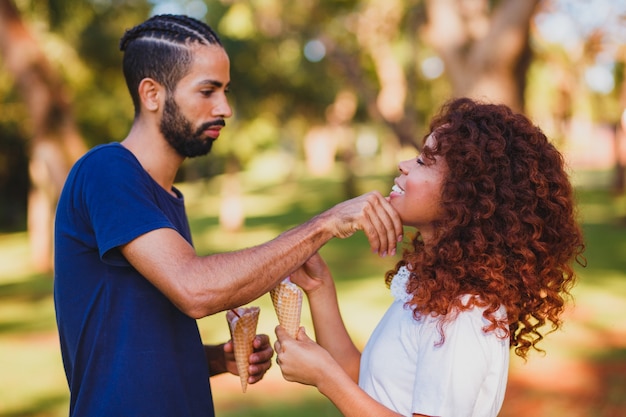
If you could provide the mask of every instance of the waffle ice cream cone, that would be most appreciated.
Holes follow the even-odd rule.
[[[274,288],[270,292],[271,297],[278,319],[279,323],[292,337],[296,337],[300,324],[302,301],[302,291],[298,286],[290,281],[288,276]]]
[[[248,377],[249,357],[253,350],[253,341],[255,337],[260,307],[240,307],[233,310],[229,310],[226,314],[227,319],[233,344],[235,358],[243,392],[246,392]]]

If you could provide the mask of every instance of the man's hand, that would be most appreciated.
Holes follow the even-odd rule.
[[[395,255],[397,243],[401,241],[403,232],[402,224],[398,215],[387,199],[378,192],[374,191],[338,204],[320,215],[322,217],[329,217],[334,237],[347,238],[359,230],[363,230],[367,237],[372,251],[382,256]]]
[[[256,335],[256,336],[253,342],[253,352],[249,358],[249,367],[248,372],[249,374],[248,383],[253,384],[261,380],[267,371],[271,366],[273,354],[274,352],[271,346],[269,336],[264,334]],[[227,371],[235,375],[238,375],[237,367],[234,356],[232,339],[223,346],[224,355],[226,363],[226,367]]]

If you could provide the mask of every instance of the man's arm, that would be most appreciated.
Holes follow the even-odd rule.
[[[379,192],[371,192],[350,200],[340,203],[303,224],[287,231],[267,243],[238,251],[211,255],[202,257],[197,255],[193,247],[174,230],[166,228],[154,230],[135,239],[121,248],[122,253],[133,266],[162,292],[183,312],[193,318],[199,318],[247,304],[273,288],[278,282],[302,264],[332,237],[347,238],[360,229],[364,231],[373,251],[383,256],[395,253],[397,243],[402,238],[402,227],[399,217],[384,197]]]

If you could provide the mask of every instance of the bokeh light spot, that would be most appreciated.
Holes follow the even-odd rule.
[[[321,41],[317,40],[312,40],[307,42],[304,48],[304,55],[306,59],[312,62],[319,62],[325,57],[326,53],[326,49],[324,45]]]

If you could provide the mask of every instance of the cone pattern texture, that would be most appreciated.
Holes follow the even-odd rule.
[[[228,322],[231,336],[233,342],[234,354],[243,392],[246,392],[248,377],[249,357],[253,350],[253,341],[255,337],[260,307],[240,307],[226,312],[226,317]]]
[[[278,318],[279,323],[288,333],[292,337],[296,337],[300,324],[302,301],[302,290],[287,278],[270,291],[271,298]]]

